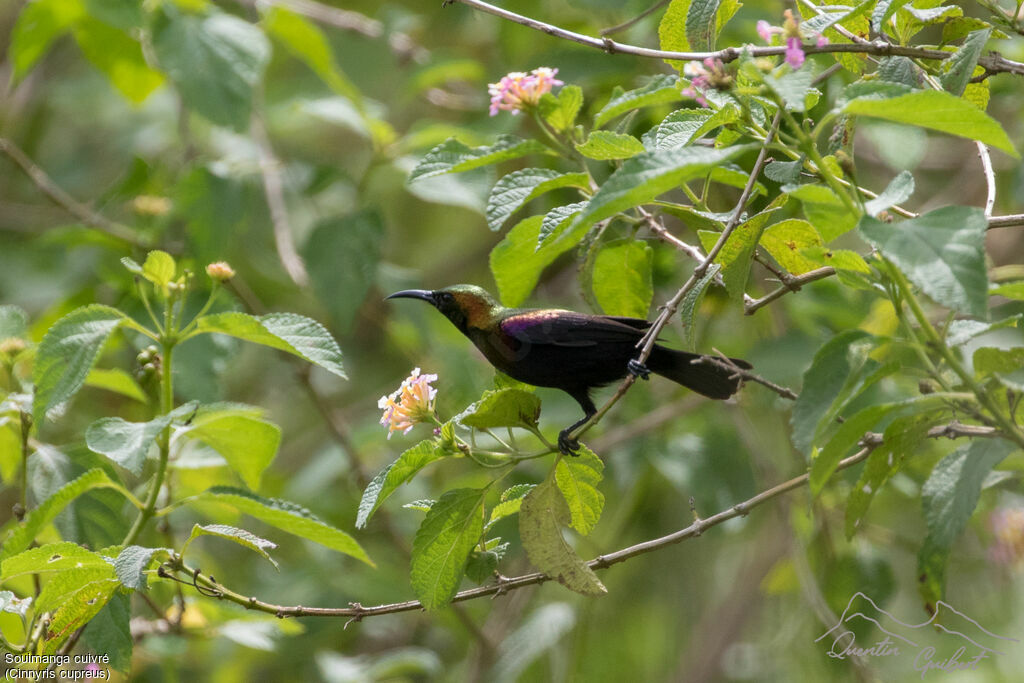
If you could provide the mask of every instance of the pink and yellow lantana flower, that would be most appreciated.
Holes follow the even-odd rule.
[[[989,548],[989,559],[995,563],[1014,569],[1020,569],[1024,563],[1024,507],[1001,507],[992,512],[988,520],[988,526],[994,538]]]
[[[500,110],[508,111],[515,115],[522,111],[530,110],[537,105],[543,95],[551,91],[554,86],[562,86],[563,82],[555,78],[558,72],[557,68],[539,67],[529,73],[521,72],[511,72],[496,83],[488,84],[488,91],[491,98],[489,112],[491,116],[497,115]]]
[[[402,383],[399,389],[389,395],[382,396],[378,402],[378,407],[385,411],[379,423],[388,427],[388,439],[396,431],[407,433],[418,423],[433,421],[435,397],[438,391],[430,385],[439,377],[435,374],[421,374],[421,370],[417,366]]]
[[[784,12],[785,20],[783,26],[773,26],[762,20],[758,21],[756,30],[762,39],[767,43],[772,43],[774,35],[782,35],[785,40],[786,49],[785,54],[785,60],[788,65],[795,70],[801,68],[806,58],[803,48],[804,40],[801,30],[799,19],[795,17],[792,11],[788,9]],[[817,46],[827,45],[829,40],[819,33],[811,32]]]

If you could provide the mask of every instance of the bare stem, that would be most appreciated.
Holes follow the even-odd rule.
[[[754,58],[779,56],[785,54],[786,46],[758,46],[730,47],[715,51],[699,52],[664,51],[617,42],[607,37],[599,38],[578,33],[503,9],[479,0],[446,0],[442,5],[463,4],[472,8],[562,39],[574,42],[612,54],[626,54],[653,59],[690,60],[718,59],[724,62],[731,62],[745,52]],[[837,53],[857,53],[881,56],[903,56],[920,59],[937,60],[947,60],[953,53],[928,48],[898,45],[881,40],[869,41],[858,38],[858,42],[802,46],[806,54]],[[1024,76],[1024,63],[1008,60],[997,54],[989,54],[979,59],[978,64],[994,73],[1005,72]]]
[[[346,618],[356,622],[371,616],[423,610],[422,602],[416,600],[365,607],[356,601],[343,608],[291,606],[270,603],[235,592],[200,570],[186,565],[177,556],[158,570],[158,575],[189,585],[194,585],[203,595],[233,602],[247,608],[281,617],[323,617]],[[750,511],[774,498],[806,485],[810,475],[805,473],[768,489],[742,502],[704,519],[696,519],[689,526],[667,535],[645,541],[593,559],[586,563],[593,569],[601,569],[703,534],[707,530],[736,517],[746,516]],[[549,581],[553,578],[539,571],[511,578],[502,578],[495,584],[462,591],[454,596],[453,603],[502,594],[512,590]],[[952,423],[932,428],[927,434],[928,438],[991,437],[1003,436],[996,428]],[[881,434],[869,432],[861,439],[862,449],[838,464],[837,471],[851,467],[865,460],[884,440]],[[186,579],[179,578],[182,573]]]
[[[77,201],[54,181],[43,169],[36,164],[16,145],[8,139],[0,138],[0,152],[12,160],[43,194],[56,204],[84,223],[114,237],[132,244],[143,244],[140,236],[128,226],[111,221],[87,205]]]

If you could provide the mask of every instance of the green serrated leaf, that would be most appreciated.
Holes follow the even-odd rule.
[[[987,317],[987,299],[988,279],[985,263],[984,242],[987,229],[987,221],[982,210],[974,207],[949,206],[897,223],[886,223],[864,216],[857,227],[862,236],[900,269],[917,286],[933,299],[944,306],[982,318]]]
[[[522,157],[531,154],[548,154],[551,150],[536,140],[518,138],[508,135],[499,135],[493,144],[471,148],[452,137],[430,150],[409,174],[408,182],[449,173],[458,173]]]
[[[22,523],[16,526],[0,547],[0,560],[4,560],[25,550],[42,530],[73,500],[87,491],[96,488],[112,488],[124,494],[128,493],[123,486],[114,482],[103,470],[97,468],[88,471],[60,488],[35,508],[29,511]]]
[[[533,393],[517,389],[504,389],[485,392],[479,400],[455,419],[465,426],[480,429],[488,429],[498,427],[536,427],[539,418],[541,406],[540,398]]]
[[[102,389],[126,396],[142,403],[149,403],[149,398],[132,375],[119,368],[103,369],[95,368],[90,371],[85,380],[84,385],[92,387]]]
[[[142,423],[132,423],[117,417],[103,418],[94,422],[87,428],[85,436],[87,447],[94,452],[103,455],[136,475],[141,475],[148,453],[158,437],[180,412],[159,416],[148,422]],[[191,412],[197,404],[193,402],[185,405],[185,412]]]
[[[840,272],[858,273],[866,276],[874,272],[861,255],[851,250],[831,249],[823,246],[806,248],[801,251],[801,255],[819,266],[829,266]],[[842,274],[839,278],[842,282]]]
[[[604,495],[596,488],[603,477],[604,463],[587,446],[581,445],[577,457],[559,459],[555,469],[555,481],[565,500],[570,513],[570,526],[583,535],[589,535],[600,518],[604,503]]]
[[[573,127],[584,100],[582,90],[578,85],[567,85],[562,88],[557,96],[551,93],[547,93],[543,96],[538,104],[541,116],[558,132],[569,132]]]
[[[148,66],[141,44],[127,31],[91,17],[80,19],[73,27],[72,32],[76,41],[87,59],[103,73],[117,90],[132,103],[139,104],[164,82],[164,75]]]
[[[880,0],[876,3],[872,12],[871,21],[871,25],[874,30],[879,33],[885,33],[884,29],[889,27],[884,24],[904,5],[911,1],[909,0]]]
[[[207,333],[220,333],[288,352],[320,367],[344,379],[348,379],[342,364],[341,351],[333,337],[320,323],[304,316],[288,313],[274,313],[258,317],[238,312],[227,312],[201,317],[192,335]]]
[[[926,602],[933,604],[944,596],[945,582],[945,570],[952,544],[966,526],[977,504],[984,479],[1015,447],[1003,439],[978,439],[950,454],[937,464],[922,488],[921,500],[928,532],[918,557],[919,589]]]
[[[858,97],[847,102],[842,109],[844,113],[875,118],[917,126],[979,141],[1001,150],[1015,158],[1021,157],[1002,127],[997,121],[965,100],[946,92],[927,90],[884,99]]]
[[[362,95],[360,91],[338,65],[326,36],[318,26],[308,19],[281,6],[271,6],[264,16],[262,22],[268,34],[282,44],[293,55],[304,63],[334,92],[353,101],[357,107],[361,107]]]
[[[179,433],[183,437],[201,441],[225,458],[228,464],[242,479],[249,488],[255,490],[259,489],[263,471],[269,466],[276,454],[281,440],[281,431],[278,426],[253,415],[251,408],[231,408],[200,413],[187,428]]]
[[[119,583],[112,564],[108,563],[103,567],[97,566],[64,571],[56,574],[47,581],[35,602],[35,609],[42,612],[56,609],[73,597],[75,593],[96,582],[111,583],[116,587]]]
[[[680,305],[680,311],[684,332],[684,344],[686,349],[694,352],[696,345],[696,324],[701,302],[709,286],[721,269],[721,264],[712,263],[703,276],[686,295]]]
[[[595,130],[590,134],[585,142],[576,145],[576,149],[585,157],[597,160],[615,160],[629,158],[646,151],[643,145],[637,138],[630,135],[600,130]]]
[[[594,127],[599,128],[609,121],[626,112],[644,107],[678,101],[682,99],[678,79],[674,76],[662,74],[653,77],[647,84],[639,88],[614,95],[609,101],[594,117]]]
[[[535,486],[531,485],[519,485],[524,490],[509,498],[505,499],[505,495],[508,491],[502,494],[503,500],[492,508],[488,521],[485,528],[489,528],[494,524],[502,519],[518,513],[520,510],[523,498]]]
[[[181,555],[185,555],[188,545],[196,538],[202,536],[213,536],[230,540],[259,554],[269,561],[275,568],[279,568],[278,564],[266,551],[275,549],[277,545],[248,531],[231,526],[219,524],[203,525],[195,524],[190,535],[181,549]]]
[[[621,167],[607,179],[590,201],[585,210],[578,215],[559,241],[566,240],[573,242],[595,223],[625,210],[649,201],[691,179],[702,176],[716,166],[723,164],[754,148],[751,144],[718,149],[687,147],[661,150],[641,154],[625,161]]]
[[[974,352],[973,359],[974,370],[976,374],[983,377],[991,375],[998,377],[1006,386],[1017,391],[1024,391],[1024,347],[1017,347],[1006,349],[986,347],[979,348]]]
[[[593,571],[575,552],[567,543],[562,535],[562,529],[571,517],[566,501],[551,475],[545,481],[538,485],[523,499],[519,516],[520,534],[523,546],[531,563],[569,589],[587,595],[601,595],[608,591]]]
[[[51,617],[42,645],[42,654],[54,654],[59,646],[76,630],[90,621],[105,606],[119,586],[117,579],[101,579],[87,584],[64,597],[56,608]]]
[[[950,546],[966,525],[976,507],[983,481],[988,472],[1014,450],[1013,444],[1002,439],[977,439],[955,451],[936,464],[929,477],[922,488],[921,499],[930,539],[939,546]]]
[[[589,174],[580,172],[562,173],[549,169],[535,168],[528,168],[507,174],[496,183],[487,202],[486,214],[488,226],[491,230],[497,231],[502,227],[507,219],[531,200],[543,194],[558,188],[571,187],[589,189]]]
[[[643,240],[623,240],[606,243],[598,252],[594,262],[593,289],[596,300],[605,314],[646,319],[653,295],[653,260],[654,250]]]
[[[12,78],[15,83],[21,80],[33,67],[59,37],[68,32],[80,20],[86,16],[86,9],[81,0],[37,0],[25,5],[19,14],[12,30],[8,54],[13,66]]]
[[[883,442],[869,455],[857,483],[852,489],[847,503],[845,517],[845,527],[847,538],[851,539],[855,534],[876,494],[886,482],[901,469],[907,456],[919,449],[930,428],[938,423],[943,417],[942,412],[920,415],[909,415],[894,419],[886,429],[883,435]]]
[[[691,0],[686,17],[685,26],[687,39],[691,47],[697,51],[709,51],[714,49],[716,36],[717,14],[719,7],[719,0]]]
[[[448,604],[456,593],[464,573],[469,554],[479,541],[483,530],[483,499],[487,489],[457,489],[446,492],[429,510],[414,538],[410,574],[413,591],[427,610],[433,610]]]
[[[772,257],[790,273],[800,275],[816,268],[817,264],[804,256],[801,251],[809,247],[822,245],[822,239],[814,227],[808,222],[797,219],[788,219],[767,227],[761,237],[760,244]]]
[[[346,334],[352,330],[357,313],[375,280],[386,232],[380,215],[373,211],[364,211],[349,216],[329,218],[318,222],[305,245],[303,255],[317,297],[331,314],[339,334]]]
[[[804,67],[794,71],[790,71],[779,77],[768,74],[764,76],[765,83],[784,101],[787,110],[802,112],[806,109],[807,96],[811,89],[815,76],[813,62],[808,62]]]
[[[113,669],[127,675],[130,669],[134,642],[130,627],[130,605],[128,596],[116,593],[96,616],[90,620],[82,636],[84,644],[94,652],[106,654],[109,658],[109,666]]]
[[[855,227],[857,215],[850,213],[837,195],[829,188],[823,185],[811,184],[806,184],[792,189],[784,188],[790,196],[801,201],[805,216],[814,226],[826,244]]]
[[[504,305],[512,307],[518,306],[527,299],[539,280],[542,272],[562,254],[575,246],[572,242],[560,239],[549,239],[544,246],[537,248],[543,223],[545,216],[533,216],[520,222],[508,232],[504,239],[493,248],[489,257],[490,268],[498,289],[499,297]],[[575,212],[571,212],[562,222],[567,222]]]
[[[46,418],[55,415],[81,388],[106,342],[115,329],[126,322],[127,316],[116,309],[101,305],[89,305],[75,310],[60,319],[50,327],[37,349],[33,372],[33,379],[35,386],[33,417],[36,424],[42,424]]]
[[[881,212],[901,203],[910,197],[914,191],[915,185],[912,174],[907,170],[903,170],[890,182],[883,192],[874,199],[865,202],[865,210],[869,216],[875,217]]]
[[[708,128],[706,124],[712,119],[719,116],[724,110],[735,112],[735,106],[728,106],[714,112],[706,109],[681,109],[671,113],[657,126],[654,136],[655,149],[669,149],[687,145],[714,127]]]
[[[146,572],[154,561],[166,559],[172,552],[166,548],[152,548],[132,545],[124,548],[117,557],[114,564],[114,568],[118,579],[124,586],[136,590],[146,590],[148,585]]]
[[[659,25],[659,36],[661,50],[686,52],[712,50],[717,36],[725,25],[742,5],[738,0],[703,0],[672,0],[665,12]],[[684,63],[676,60],[664,60],[675,68],[681,70]],[[704,40],[708,40],[707,47],[700,47]]]
[[[5,582],[16,577],[28,574],[39,574],[64,571],[72,569],[101,568],[110,568],[110,563],[100,555],[71,542],[57,542],[34,548],[9,557],[0,564],[0,582]]]
[[[842,457],[858,443],[865,433],[886,417],[900,414],[908,410],[920,411],[932,408],[936,402],[936,396],[919,396],[903,401],[871,405],[851,415],[848,415],[832,436],[823,446],[811,463],[809,484],[813,495],[818,495],[834,472]]]
[[[835,336],[819,348],[803,377],[803,385],[791,416],[792,440],[798,452],[808,455],[817,435],[833,421],[841,406],[866,388],[865,379],[869,377],[879,365],[867,356],[877,343],[873,336],[861,330],[848,330]]]
[[[253,87],[260,81],[271,54],[270,43],[260,28],[232,15],[216,11],[204,15],[181,13],[173,4],[165,3],[156,11],[152,29],[152,47],[157,60],[188,106],[214,123],[241,131],[248,129],[252,109]]]
[[[325,523],[304,507],[291,502],[275,498],[266,498],[245,490],[226,486],[215,486],[196,496],[186,499],[186,503],[213,502],[224,503],[242,512],[295,536],[309,540],[367,563],[371,566],[375,566],[367,554],[351,536],[343,531]]]
[[[966,36],[962,45],[955,51],[951,57],[943,62],[943,71],[940,77],[940,83],[947,92],[958,96],[963,95],[969,81],[973,74],[979,58],[992,33],[992,28],[973,31]]]
[[[425,466],[446,456],[445,452],[438,441],[431,439],[423,441],[402,453],[399,458],[378,473],[367,486],[359,503],[356,524],[356,528],[365,528],[367,521],[381,504],[400,486],[409,481]]]
[[[752,259],[765,224],[777,208],[770,205],[766,210],[755,215],[737,226],[733,231],[713,261],[722,265],[722,274],[726,289],[731,299],[735,301],[742,301],[749,275]],[[711,233],[699,230],[698,235],[706,251],[710,250],[721,236],[717,233]]]
[[[572,219],[586,207],[587,200],[553,208],[544,215],[538,234],[537,245],[534,251],[538,251],[548,243],[558,239],[565,227],[569,225]],[[565,245],[569,247],[573,245]]]

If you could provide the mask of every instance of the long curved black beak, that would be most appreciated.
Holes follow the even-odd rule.
[[[433,304],[434,302],[434,296],[432,291],[428,290],[411,289],[409,290],[403,290],[392,294],[386,297],[385,300],[397,298],[411,298],[423,300]]]

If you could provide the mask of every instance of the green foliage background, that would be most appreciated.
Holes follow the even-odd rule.
[[[178,402],[241,402],[265,409],[254,421],[279,427],[280,448],[268,469],[245,478],[198,455],[170,470],[174,498],[246,483],[261,495],[292,500],[356,539],[376,568],[213,504],[182,508],[167,517],[178,548],[195,524],[239,526],[274,542],[278,570],[247,547],[217,541],[217,529],[200,531],[189,547],[203,571],[244,595],[283,605],[364,606],[413,599],[408,553],[424,514],[401,504],[485,486],[491,477],[467,460],[433,464],[396,492],[360,531],[355,525],[364,482],[430,433],[428,425],[386,441],[376,403],[416,367],[438,375],[438,412],[452,417],[492,387],[493,371],[465,339],[429,307],[381,301],[391,291],[466,282],[501,291],[503,301],[601,312],[598,301],[622,300],[623,312],[653,317],[691,269],[674,248],[629,225],[615,223],[590,272],[573,249],[532,250],[541,221],[517,222],[580,199],[567,182],[506,222],[485,210],[496,166],[406,182],[426,152],[453,136],[469,147],[491,145],[499,135],[535,136],[528,117],[487,116],[486,85],[509,72],[550,65],[583,94],[582,120],[591,120],[614,95],[672,70],[660,61],[607,55],[457,6],[411,2],[345,2],[378,22],[376,38],[299,19],[279,8],[260,14],[251,2],[181,2],[143,3],[41,0],[0,5],[0,136],[15,143],[66,192],[131,236],[130,243],[88,226],[45,198],[8,157],[0,157],[0,302],[27,310],[35,343],[62,316],[86,304],[115,305],[141,321],[145,315],[122,257],[144,262],[149,249],[162,248],[199,275],[210,261],[227,260],[239,275],[213,311],[293,312],[322,322],[341,346],[348,381],[279,353],[224,336],[196,337],[176,353]],[[961,444],[919,438],[906,444],[902,470],[877,494],[857,534],[847,541],[845,516],[859,470],[840,472],[813,497],[805,488],[695,538],[601,571],[608,595],[580,596],[553,582],[439,610],[372,617],[346,627],[341,619],[278,620],[183,589],[189,604],[181,633],[139,635],[128,676],[142,680],[722,680],[855,680],[862,675],[850,661],[831,661],[816,639],[859,590],[908,622],[925,620],[917,578],[928,513],[943,496],[924,486],[934,465]],[[731,405],[697,399],[667,381],[635,387],[585,441],[603,461],[604,516],[589,535],[571,535],[576,553],[586,559],[685,527],[696,513],[707,517],[807,469],[806,449],[792,446],[789,402],[753,384]],[[686,330],[675,319],[662,335],[671,343],[748,359],[770,381],[799,389],[813,358],[834,334],[899,336],[898,322],[879,293],[830,277],[745,317],[736,291],[710,287]],[[972,141],[874,120],[856,129],[857,182],[879,192],[903,169],[917,181],[908,208],[922,213],[949,204],[984,206],[986,186]],[[965,534],[950,537],[945,598],[992,632],[1023,636],[1021,576],[986,560],[988,512],[1018,503],[1024,458],[1018,448],[987,480]],[[34,507],[77,474],[110,463],[86,448],[86,429],[99,418],[152,419],[153,405],[87,385],[62,417],[41,426],[29,473]],[[118,493],[104,489],[85,494],[38,541],[70,540],[97,549],[121,542],[131,522]],[[638,14],[646,2],[520,0],[512,10],[589,34]],[[308,270],[309,284],[296,285],[279,258],[260,163],[279,170],[293,238]],[[1019,152],[1024,136],[1024,87],[1019,76],[992,76],[988,108]],[[79,648],[110,652],[127,617],[156,618],[139,598],[118,594]],[[986,266],[1009,282],[1022,279],[1022,227],[989,231]],[[756,42],[755,21],[781,22],[781,4],[745,2],[717,40],[718,47]],[[1019,160],[996,151],[997,215],[1024,212],[1024,174]],[[902,399],[923,375],[909,371],[871,385],[843,413]],[[562,393],[539,389],[544,408],[539,424],[548,438],[578,417],[578,406]],[[513,516],[496,523],[496,533],[511,544],[498,570],[507,577],[531,571]],[[99,367],[132,370],[137,349],[130,337],[116,335],[104,348]],[[622,129],[640,136],[679,105],[654,97]],[[1,466],[0,522],[18,501],[17,463]],[[550,458],[520,465],[501,485],[538,484],[548,476]],[[1008,681],[1024,667],[1024,647],[996,659],[984,675]],[[621,35],[623,42],[656,46],[660,11]],[[741,189],[716,183],[707,202],[713,212],[731,211]],[[174,605],[175,588],[164,580],[148,589],[159,612]],[[992,303],[994,321],[1024,312],[1020,294]],[[756,265],[746,291],[758,297],[775,288],[770,274]],[[833,244],[868,254],[871,227]],[[668,227],[688,242],[701,244],[695,223],[668,220]],[[992,43],[1009,59],[1024,58],[1020,37]],[[992,346],[1021,347],[1020,328],[1008,325]],[[556,163],[533,157],[499,165],[500,173]],[[504,248],[521,271],[491,271],[490,263]],[[40,15],[12,46],[13,26],[29,11]],[[873,660],[886,681],[917,675]],[[142,536],[152,548],[170,543],[155,523]],[[3,613],[0,630],[19,642],[17,617]],[[202,306],[207,285],[200,284],[186,306],[193,314]],[[650,259],[649,281],[628,266]],[[916,363],[906,348],[883,361]],[[757,146],[736,157],[748,173]],[[1000,356],[992,373],[1017,369]],[[603,184],[614,164],[594,171]],[[529,275],[546,264],[535,287]],[[819,71],[836,60],[821,54]]]

